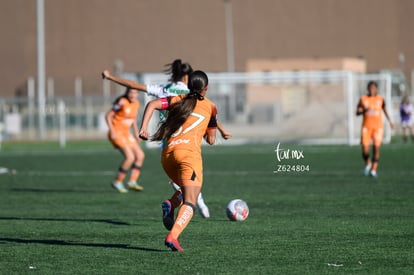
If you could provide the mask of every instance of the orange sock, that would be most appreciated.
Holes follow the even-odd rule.
[[[372,164],[371,170],[374,171],[376,171],[378,167],[378,161],[373,161]]]
[[[177,239],[178,237],[186,227],[191,220],[193,216],[195,207],[192,204],[188,203],[184,203],[181,207],[178,213],[177,217],[171,230],[171,234],[174,239]]]
[[[173,208],[177,208],[181,206],[183,201],[182,193],[181,190],[177,190],[170,199],[169,199]]]
[[[141,167],[137,165],[134,164],[132,168],[130,177],[129,181],[132,182],[136,182],[138,179],[140,175],[141,171]]]
[[[127,171],[125,170],[121,167],[120,166],[119,171],[116,178],[115,179],[116,182],[122,182],[124,179],[126,175]]]

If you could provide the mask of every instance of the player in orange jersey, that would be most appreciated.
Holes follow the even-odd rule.
[[[162,152],[161,163],[167,175],[177,184],[181,187],[170,199],[163,202],[163,222],[165,227],[170,230],[165,239],[165,245],[175,251],[183,251],[178,241],[179,236],[193,217],[194,211],[198,196],[201,190],[203,179],[203,171],[201,151],[202,140],[205,139],[208,144],[215,144],[217,123],[216,117],[217,113],[215,104],[205,97],[208,87],[208,77],[203,71],[195,71],[190,75],[188,86],[189,94],[158,99],[148,102],[143,117],[140,134],[144,138],[149,138],[148,125],[154,110],[168,110],[168,115],[152,138],[152,140],[159,141],[165,140],[166,142]],[[174,212],[175,208],[179,208],[177,216],[174,221]]]
[[[137,183],[141,170],[142,165],[144,161],[145,155],[138,143],[139,139],[140,141],[137,124],[137,117],[139,106],[138,95],[139,91],[137,90],[128,88],[124,94],[116,99],[111,109],[107,112],[105,117],[109,130],[108,137],[113,146],[121,152],[124,158],[119,168],[118,174],[112,183],[112,187],[116,189],[119,193],[124,193],[128,192],[123,183],[124,178],[131,167],[132,167],[129,179],[126,185],[129,190],[142,191],[143,187]],[[131,132],[131,127],[133,131],[133,135]]]
[[[394,126],[389,116],[385,106],[385,101],[381,95],[377,94],[378,86],[376,82],[370,81],[367,86],[368,94],[361,97],[357,106],[357,115],[363,115],[363,119],[361,133],[361,142],[362,154],[365,164],[364,174],[369,175],[373,177],[377,177],[378,162],[380,157],[380,147],[382,143],[383,133],[383,120],[382,113],[384,112],[386,118],[392,129]],[[373,155],[370,161],[370,149],[369,147],[372,140]]]
[[[189,75],[194,71],[189,63],[185,63],[180,59],[176,59],[171,63],[165,65],[166,69],[165,72],[170,75],[169,83],[159,85],[153,84],[149,85],[114,76],[107,70],[103,71],[102,76],[106,79],[110,80],[120,85],[130,88],[145,92],[149,95],[154,97],[161,98],[183,94],[187,94],[189,91],[187,86]],[[199,211],[203,218],[210,218],[210,211],[203,198],[202,193],[200,193],[197,203]],[[232,134],[224,128],[224,126],[217,120],[217,128],[224,139],[228,139],[231,138]],[[171,180],[170,181],[171,186],[176,190],[180,187]],[[165,119],[165,110],[160,113],[160,120]]]

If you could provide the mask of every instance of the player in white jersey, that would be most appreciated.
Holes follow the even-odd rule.
[[[149,95],[159,98],[163,98],[182,94],[186,94],[190,91],[187,86],[189,77],[193,70],[189,63],[182,63],[181,59],[176,59],[170,64],[166,64],[167,68],[165,72],[171,75],[168,84],[145,84],[122,78],[113,76],[107,69],[102,74],[103,78],[110,80],[118,84],[132,89],[136,89],[145,92]],[[209,210],[203,199],[201,192],[200,192],[197,203],[201,216],[208,219],[210,216]],[[218,120],[217,122],[217,128],[224,139],[228,139],[232,137],[231,133],[226,130]],[[171,180],[170,183],[174,189],[178,190],[180,187]],[[160,113],[160,119],[164,119],[164,113]]]

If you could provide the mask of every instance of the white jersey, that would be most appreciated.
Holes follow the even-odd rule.
[[[149,84],[147,86],[147,94],[158,98],[164,98],[170,96],[174,96],[182,94],[186,94],[190,91],[189,90],[187,86],[184,82],[178,81],[180,82],[157,85]]]
[[[148,84],[147,87],[147,94],[158,98],[165,98],[171,96],[176,96],[182,94],[188,94],[189,90],[187,86],[188,85],[183,82],[180,81],[175,83],[171,82],[167,84],[162,84],[154,85]],[[162,122],[165,118],[166,113],[164,110],[160,110],[159,113],[159,118]]]

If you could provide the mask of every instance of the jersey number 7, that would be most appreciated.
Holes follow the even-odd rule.
[[[186,128],[184,130],[182,126],[179,127],[179,128],[175,133],[170,136],[175,137],[176,137],[181,134],[185,134],[187,133],[199,125],[205,118],[203,115],[193,112],[189,115],[196,117],[198,119]]]

